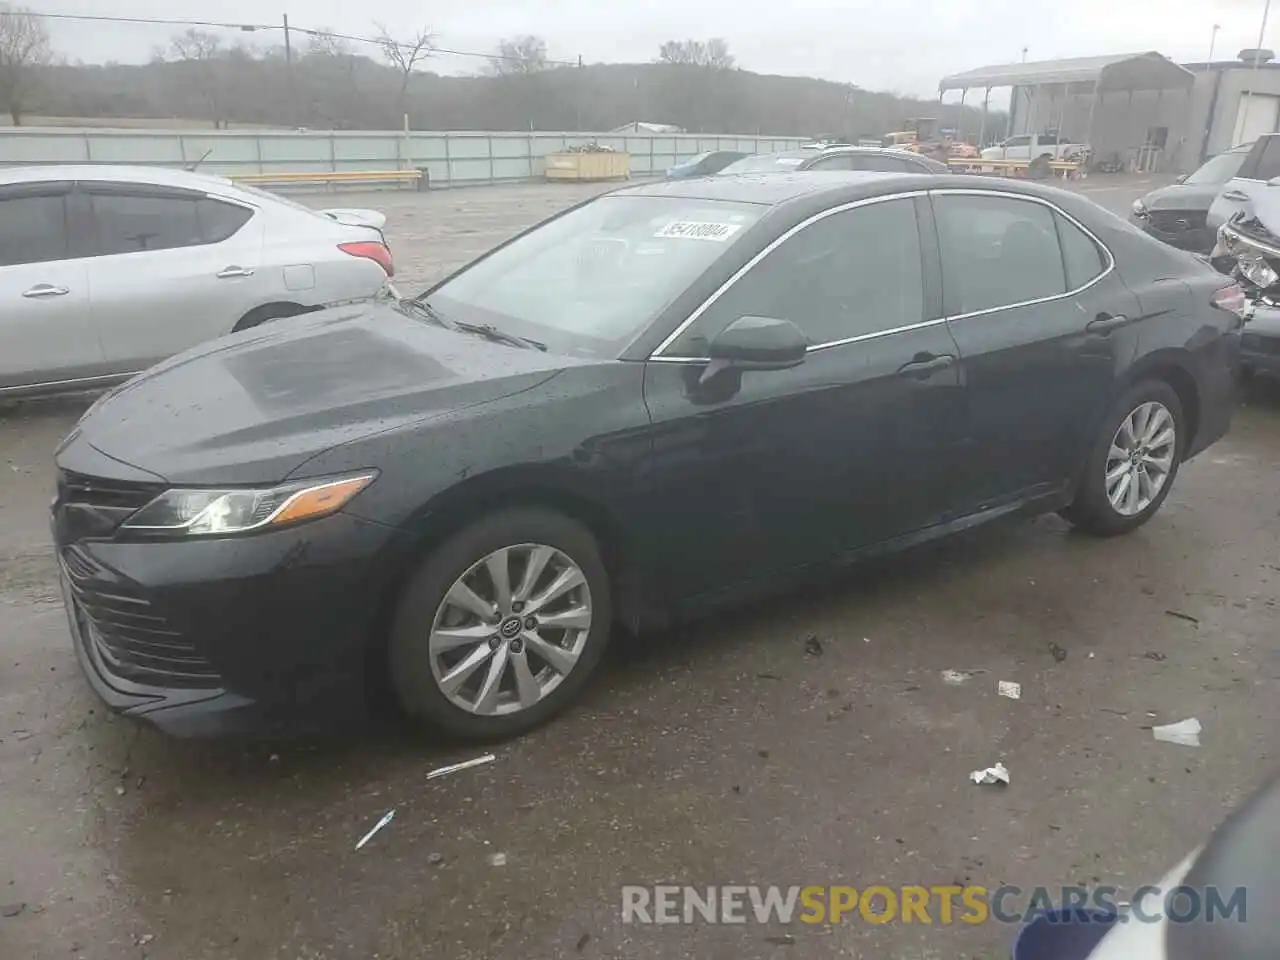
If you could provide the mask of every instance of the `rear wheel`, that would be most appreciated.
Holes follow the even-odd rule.
[[[1131,387],[1112,407],[1091,450],[1075,502],[1063,512],[1064,517],[1085,532],[1108,537],[1137,529],[1155,514],[1171,490],[1183,456],[1185,440],[1183,413],[1178,395],[1167,382],[1152,379]]]
[[[494,513],[453,536],[425,560],[406,587],[393,622],[389,658],[392,683],[402,706],[413,718],[467,741],[510,737],[537,726],[568,706],[597,666],[607,644],[611,625],[610,583],[595,540],[583,525],[551,510],[528,508]]]

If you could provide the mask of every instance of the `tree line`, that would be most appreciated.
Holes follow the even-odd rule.
[[[403,36],[376,24],[367,44],[322,30],[300,31],[291,47],[259,48],[228,42],[220,34],[193,28],[177,34],[144,65],[60,63],[53,52],[42,18],[0,2],[0,103],[16,125],[27,115],[87,118],[137,118],[203,121],[214,127],[246,125],[345,130],[399,129],[406,119],[417,130],[610,130],[634,121],[668,122],[691,132],[859,137],[900,129],[910,117],[938,117],[944,126],[957,126],[962,116],[959,107],[812,78],[762,75],[740,68],[723,38],[663,42],[651,63],[589,64],[551,60],[545,38],[531,35],[500,39],[481,70],[470,76],[443,75],[429,69],[437,49],[436,37],[427,27]],[[963,111],[963,129],[976,134],[980,113],[970,106]],[[988,118],[988,132],[999,128],[1002,119]]]

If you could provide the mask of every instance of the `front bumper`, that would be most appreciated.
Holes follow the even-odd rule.
[[[142,719],[176,736],[279,732],[350,725],[369,718],[370,652],[378,616],[400,554],[399,534],[387,527],[340,513],[324,520],[258,536],[178,542],[123,542],[113,538],[60,543],[55,533],[64,599],[77,656],[92,688],[112,710]]]

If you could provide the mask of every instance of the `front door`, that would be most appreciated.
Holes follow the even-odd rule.
[[[85,379],[102,373],[103,353],[90,314],[85,262],[74,258],[68,208],[69,182],[23,184],[0,188],[0,389]]]
[[[985,191],[943,191],[932,194],[940,241],[944,292],[951,329],[963,358],[969,437],[956,479],[956,513],[967,513],[1064,487],[1078,467],[1089,436],[1112,396],[1117,370],[1135,349],[1133,321],[1139,319],[1140,304],[1110,267],[1106,252],[1075,223],[1046,202]]]
[[[899,196],[816,217],[753,266],[646,365],[645,397],[654,426],[653,473],[657,501],[668,518],[661,549],[672,596],[689,597],[772,575],[929,524],[944,509],[958,410],[958,355],[926,276],[916,200]],[[788,319],[802,327],[812,344],[805,362],[790,370],[745,372],[702,383],[708,341],[729,323],[747,314]]]
[[[87,197],[96,231],[96,254],[88,263],[93,313],[107,360],[118,372],[134,372],[204,341],[229,333],[244,314],[264,302],[265,274],[261,271],[262,219],[249,207],[212,198],[198,192],[125,183],[81,183],[77,190]]]

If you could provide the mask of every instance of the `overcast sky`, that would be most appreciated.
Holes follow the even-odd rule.
[[[430,25],[441,46],[465,51],[490,52],[499,38],[533,32],[547,39],[550,56],[591,61],[651,61],[661,41],[674,38],[724,36],[741,67],[759,72],[810,75],[875,89],[922,94],[935,93],[940,76],[981,66],[1020,60],[1025,45],[1030,60],[1155,50],[1179,60],[1204,60],[1214,24],[1221,24],[1214,57],[1227,58],[1257,43],[1263,0],[856,0],[478,0],[278,0],[277,4],[260,0],[17,0],[40,12],[273,23],[286,11],[295,27],[322,27],[362,36],[374,32],[374,19],[405,33]],[[144,61],[177,28],[62,21],[51,24],[57,51],[71,61]],[[482,59],[441,55],[429,67],[447,73],[474,72],[483,66]],[[1280,35],[1268,25],[1266,46],[1280,42]],[[263,35],[227,34],[250,42]],[[276,33],[257,42],[281,42]]]

